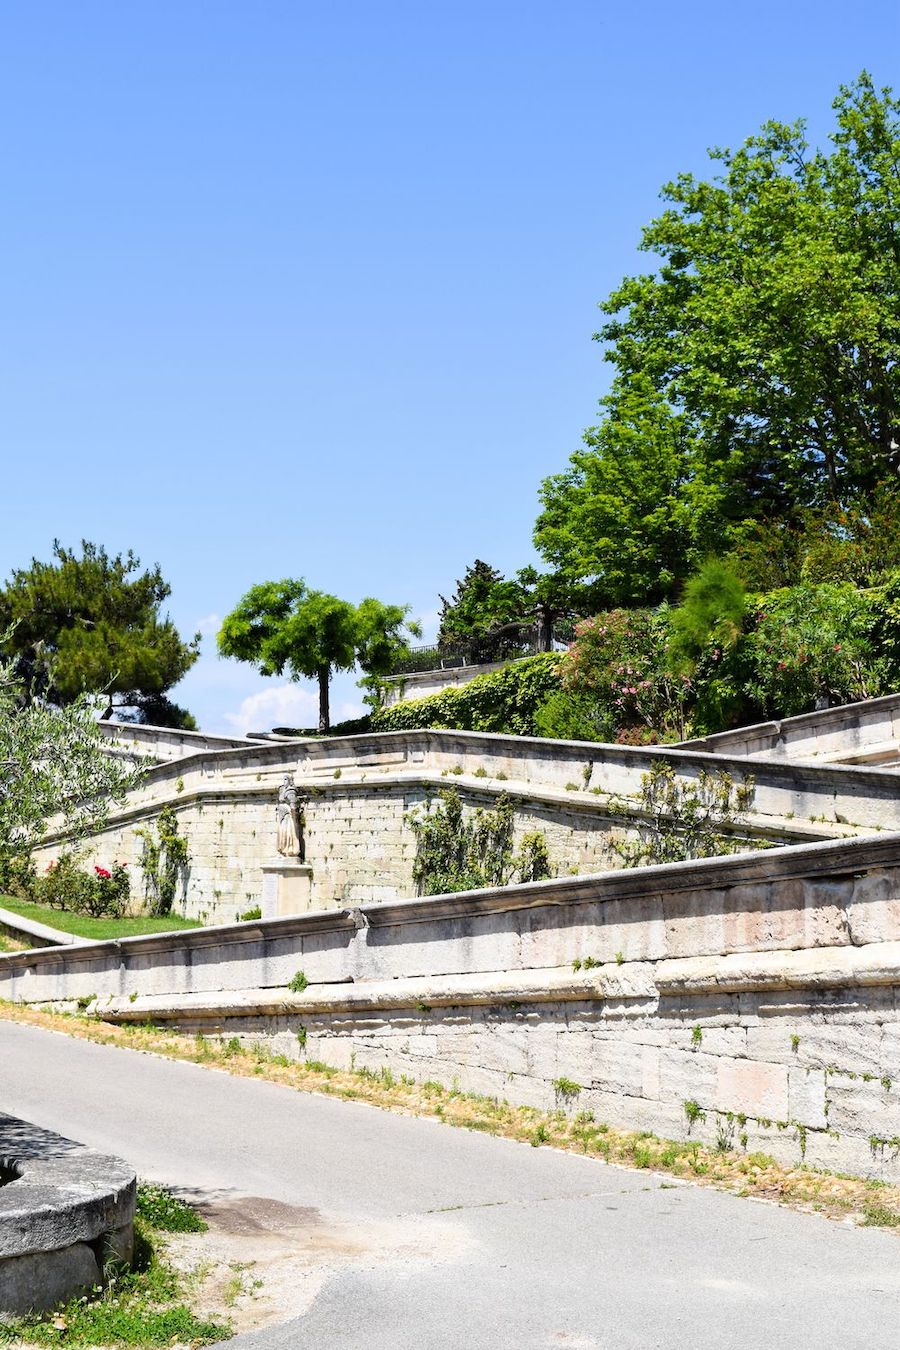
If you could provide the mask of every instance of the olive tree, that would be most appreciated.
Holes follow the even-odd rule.
[[[99,725],[95,701],[82,694],[61,707],[31,697],[10,661],[0,661],[0,863],[30,851],[43,835],[51,818],[55,818],[73,843],[105,826],[112,805],[121,802],[140,774],[139,765],[109,751],[109,745]]]

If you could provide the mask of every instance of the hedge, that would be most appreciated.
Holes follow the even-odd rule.
[[[432,728],[453,729],[525,735],[536,735],[535,715],[548,696],[559,688],[560,653],[543,653],[536,656],[517,660],[497,671],[478,676],[463,686],[455,686],[423,698],[401,702],[372,714],[371,729],[378,732]]]

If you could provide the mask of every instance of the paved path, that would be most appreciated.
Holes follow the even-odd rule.
[[[301,1208],[311,1231],[317,1272],[304,1317],[231,1342],[250,1350],[541,1350],[552,1347],[586,1350],[718,1350],[782,1347],[798,1350],[895,1350],[900,1338],[900,1239],[661,1179],[568,1154],[531,1147],[221,1073],[0,1020],[0,1107],[130,1161],[143,1176],[198,1192],[269,1197]]]

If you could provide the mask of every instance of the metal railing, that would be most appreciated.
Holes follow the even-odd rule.
[[[457,669],[472,665],[487,664],[535,655],[542,650],[537,631],[531,627],[517,632],[473,638],[451,646],[434,644],[411,648],[397,659],[392,670],[393,675],[411,674],[443,669]]]

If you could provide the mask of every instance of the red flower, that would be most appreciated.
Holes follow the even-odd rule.
[[[104,879],[111,879],[111,872],[104,868],[97,866],[94,867],[95,873],[100,877]]]

